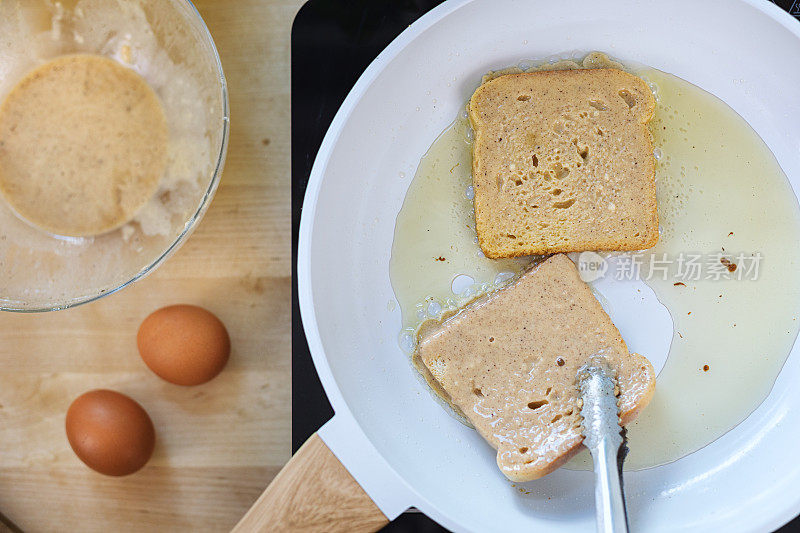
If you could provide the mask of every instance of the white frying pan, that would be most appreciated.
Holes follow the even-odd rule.
[[[412,25],[373,62],[347,97],[327,133],[312,170],[301,221],[298,267],[299,297],[305,329],[316,367],[336,414],[300,452],[241,524],[242,528],[310,525],[310,529],[373,529],[414,505],[448,528],[460,531],[589,531],[594,528],[592,473],[561,470],[531,485],[532,494],[521,494],[497,471],[494,451],[473,431],[449,416],[431,397],[398,347],[399,311],[386,305],[393,297],[388,274],[394,222],[418,162],[437,135],[452,121],[486,70],[570,50],[600,50],[680,76],[722,98],[753,126],[772,150],[797,191],[800,187],[800,24],[765,0],[584,1],[450,0]],[[666,466],[625,474],[629,516],[633,531],[763,531],[780,526],[800,511],[800,462],[796,458],[800,428],[799,350],[796,345],[767,400],[742,424],[702,450]],[[328,452],[328,448],[366,492],[362,493]]]

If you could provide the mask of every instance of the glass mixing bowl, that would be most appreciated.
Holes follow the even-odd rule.
[[[83,304],[114,292],[149,274],[185,241],[205,212],[217,188],[226,154],[229,121],[226,83],[215,45],[200,15],[189,0],[1,0],[0,9],[0,100],[33,68],[56,57],[71,54],[100,54],[114,59],[138,72],[159,95],[169,126],[168,165],[157,192],[129,223],[114,231],[93,237],[66,237],[48,234],[17,217],[5,201],[0,197],[0,310],[29,312],[55,310]]]

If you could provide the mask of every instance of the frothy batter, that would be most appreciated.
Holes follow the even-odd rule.
[[[100,56],[84,54],[60,57],[37,68],[19,82],[0,107],[0,191],[17,214],[39,228],[58,235],[85,236],[101,234],[119,227],[133,218],[155,193],[166,168],[168,133],[166,118],[157,96],[141,76],[113,60]]]

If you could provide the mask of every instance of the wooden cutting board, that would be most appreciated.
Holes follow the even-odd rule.
[[[291,23],[302,0],[195,0],[217,43],[229,84],[231,105],[231,135],[226,167],[217,195],[204,219],[188,242],[153,275],[125,290],[94,303],[66,311],[36,315],[0,314],[0,512],[25,531],[229,531],[290,457],[290,352],[289,47]],[[141,472],[120,479],[102,476],[86,468],[68,447],[63,420],[70,401],[85,391],[100,387],[117,390],[135,398],[149,411],[159,438],[153,459]],[[232,355],[226,371],[206,385],[186,389],[168,384],[149,372],[138,356],[135,340],[138,324],[152,310],[174,303],[196,303],[213,311],[227,324],[232,340]]]

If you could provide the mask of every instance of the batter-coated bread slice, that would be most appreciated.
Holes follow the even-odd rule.
[[[589,250],[637,250],[652,247],[658,238],[653,147],[647,124],[654,114],[656,100],[644,80],[621,70],[609,68],[544,71],[503,75],[486,82],[475,91],[469,103],[469,117],[475,133],[473,152],[473,176],[476,225],[480,245],[486,257],[495,258]]]
[[[514,481],[528,481],[548,474],[563,464],[579,450],[582,442],[579,398],[575,382],[578,369],[594,354],[605,356],[618,375],[620,416],[623,425],[631,421],[650,400],[655,390],[655,372],[649,361],[641,355],[630,354],[619,332],[585,283],[580,279],[574,263],[562,253],[551,257],[528,270],[512,284],[474,302],[443,322],[426,328],[421,334],[417,355],[452,403],[457,406],[480,433],[497,451],[497,463],[504,475]]]

